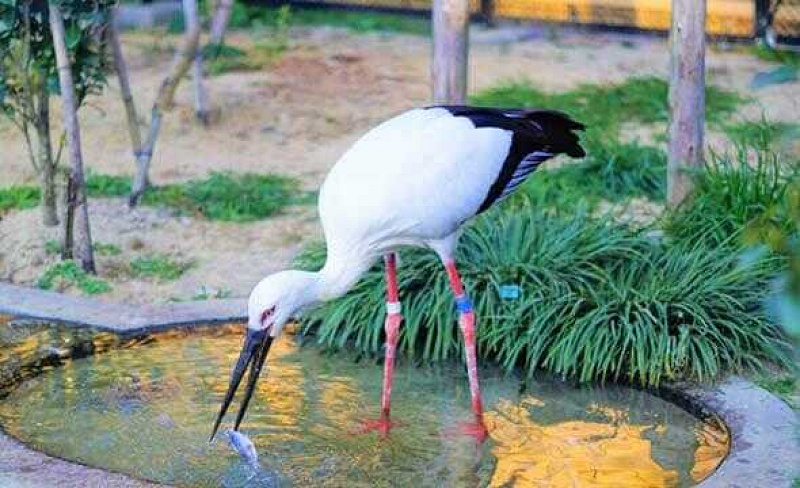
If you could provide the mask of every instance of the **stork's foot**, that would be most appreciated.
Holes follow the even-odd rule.
[[[466,421],[459,423],[454,427],[446,431],[445,434],[449,436],[464,435],[474,437],[477,443],[483,443],[488,437],[488,430],[485,423],[482,419],[475,419],[470,421]]]
[[[354,433],[357,434],[366,434],[372,432],[377,432],[383,436],[388,436],[392,428],[401,426],[401,423],[382,416],[380,419],[367,419],[362,421]]]

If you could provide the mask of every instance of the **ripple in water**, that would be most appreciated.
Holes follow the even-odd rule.
[[[241,343],[240,333],[161,334],[136,346],[67,362],[23,383],[0,402],[0,424],[9,433],[38,449],[57,456],[159,482],[188,486],[543,486],[686,486],[700,480],[713,470],[728,450],[726,435],[675,406],[645,392],[619,387],[579,389],[542,377],[526,384],[491,368],[481,371],[491,439],[478,448],[468,437],[446,435],[449,428],[470,416],[468,384],[460,366],[416,368],[400,363],[393,391],[393,416],[403,424],[386,440],[374,434],[354,435],[360,421],[378,414],[382,369],[376,360],[358,362],[349,354],[327,355],[312,347],[299,348],[291,338],[283,338],[273,346],[266,371],[241,430],[251,437],[260,455],[261,470],[244,465],[222,438],[212,445],[206,442]]]

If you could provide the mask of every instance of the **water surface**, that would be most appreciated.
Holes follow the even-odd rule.
[[[238,329],[219,328],[189,335],[173,333],[122,343],[102,354],[58,362],[7,393],[0,403],[0,424],[9,434],[53,455],[155,481],[186,486],[572,486],[689,486],[711,472],[728,450],[725,434],[672,404],[647,393],[616,386],[583,390],[545,377],[525,382],[490,368],[481,372],[491,438],[479,448],[469,437],[451,435],[452,426],[469,417],[469,390],[461,366],[415,367],[400,362],[393,390],[393,415],[403,424],[386,440],[374,434],[354,435],[361,421],[378,413],[382,370],[379,361],[344,353],[326,354],[314,347],[299,347],[292,338],[284,338],[274,344],[265,374],[241,430],[249,435],[260,453],[262,469],[256,472],[244,465],[224,441],[206,443],[242,339]],[[56,340],[63,351],[66,331],[50,327],[32,331],[12,348],[0,332],[0,372],[22,354],[34,355]],[[70,339],[69,344],[89,340],[109,344],[107,334]]]

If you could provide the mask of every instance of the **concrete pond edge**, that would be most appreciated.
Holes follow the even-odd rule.
[[[731,451],[715,472],[698,486],[706,487],[748,488],[760,486],[793,488],[795,477],[800,477],[800,419],[795,411],[774,395],[741,377],[731,376],[715,385],[671,384],[654,392],[702,418],[715,417],[724,423],[731,435]],[[234,299],[188,302],[160,305],[137,306],[104,302],[88,298],[75,297],[53,292],[0,283],[0,313],[22,318],[52,321],[67,325],[89,327],[122,335],[134,335],[161,331],[173,328],[241,321],[246,320],[246,299]],[[0,483],[11,482],[13,486],[45,486],[32,483],[31,468],[55,469],[61,486],[86,486],[87,479],[95,479],[102,470],[54,458],[30,449],[0,432],[0,461],[16,460],[17,466],[0,465]],[[136,487],[157,485],[109,472],[103,486]],[[38,460],[34,466],[27,465],[34,460]]]

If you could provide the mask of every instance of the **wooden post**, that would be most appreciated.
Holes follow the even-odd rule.
[[[668,204],[673,207],[678,205],[692,192],[692,179],[686,170],[700,166],[703,160],[705,115],[705,36],[706,0],[672,0],[671,58],[671,71],[669,96],[670,114],[668,160]]]
[[[120,87],[121,96],[125,108],[129,134],[131,141],[134,160],[138,157],[142,147],[141,132],[139,126],[138,116],[130,86],[127,67],[123,54],[115,21],[116,11],[114,9],[108,28],[108,41],[111,48],[113,63]]]
[[[470,12],[468,0],[433,0],[433,51],[432,70],[433,102],[439,104],[464,104],[466,99],[467,87],[468,53],[468,33]]]
[[[194,88],[194,92],[195,114],[198,120],[206,127],[209,123],[209,116],[208,95],[203,80],[204,72],[203,68],[202,49],[198,48],[195,53],[192,66],[192,72]],[[197,4],[196,0],[183,0],[183,7],[186,31],[189,32],[196,28],[199,31],[201,27],[197,9]]]
[[[173,63],[162,82],[152,109],[150,126],[147,137],[137,158],[137,166],[129,202],[129,207],[135,207],[139,202],[149,184],[149,170],[156,143],[160,130],[163,113],[171,109],[175,92],[180,80],[186,75],[198,50],[200,32],[199,23],[186,31],[182,44],[176,53]]]
[[[64,115],[64,125],[67,139],[70,167],[68,186],[73,185],[72,189],[74,197],[70,199],[70,205],[74,211],[74,255],[86,272],[96,273],[93,253],[81,149],[79,124],[77,114],[77,104],[72,74],[65,39],[65,29],[60,9],[55,2],[49,2],[50,25],[53,39]],[[69,230],[65,228],[65,234],[69,235]],[[69,223],[71,219],[66,217],[65,221]]]

